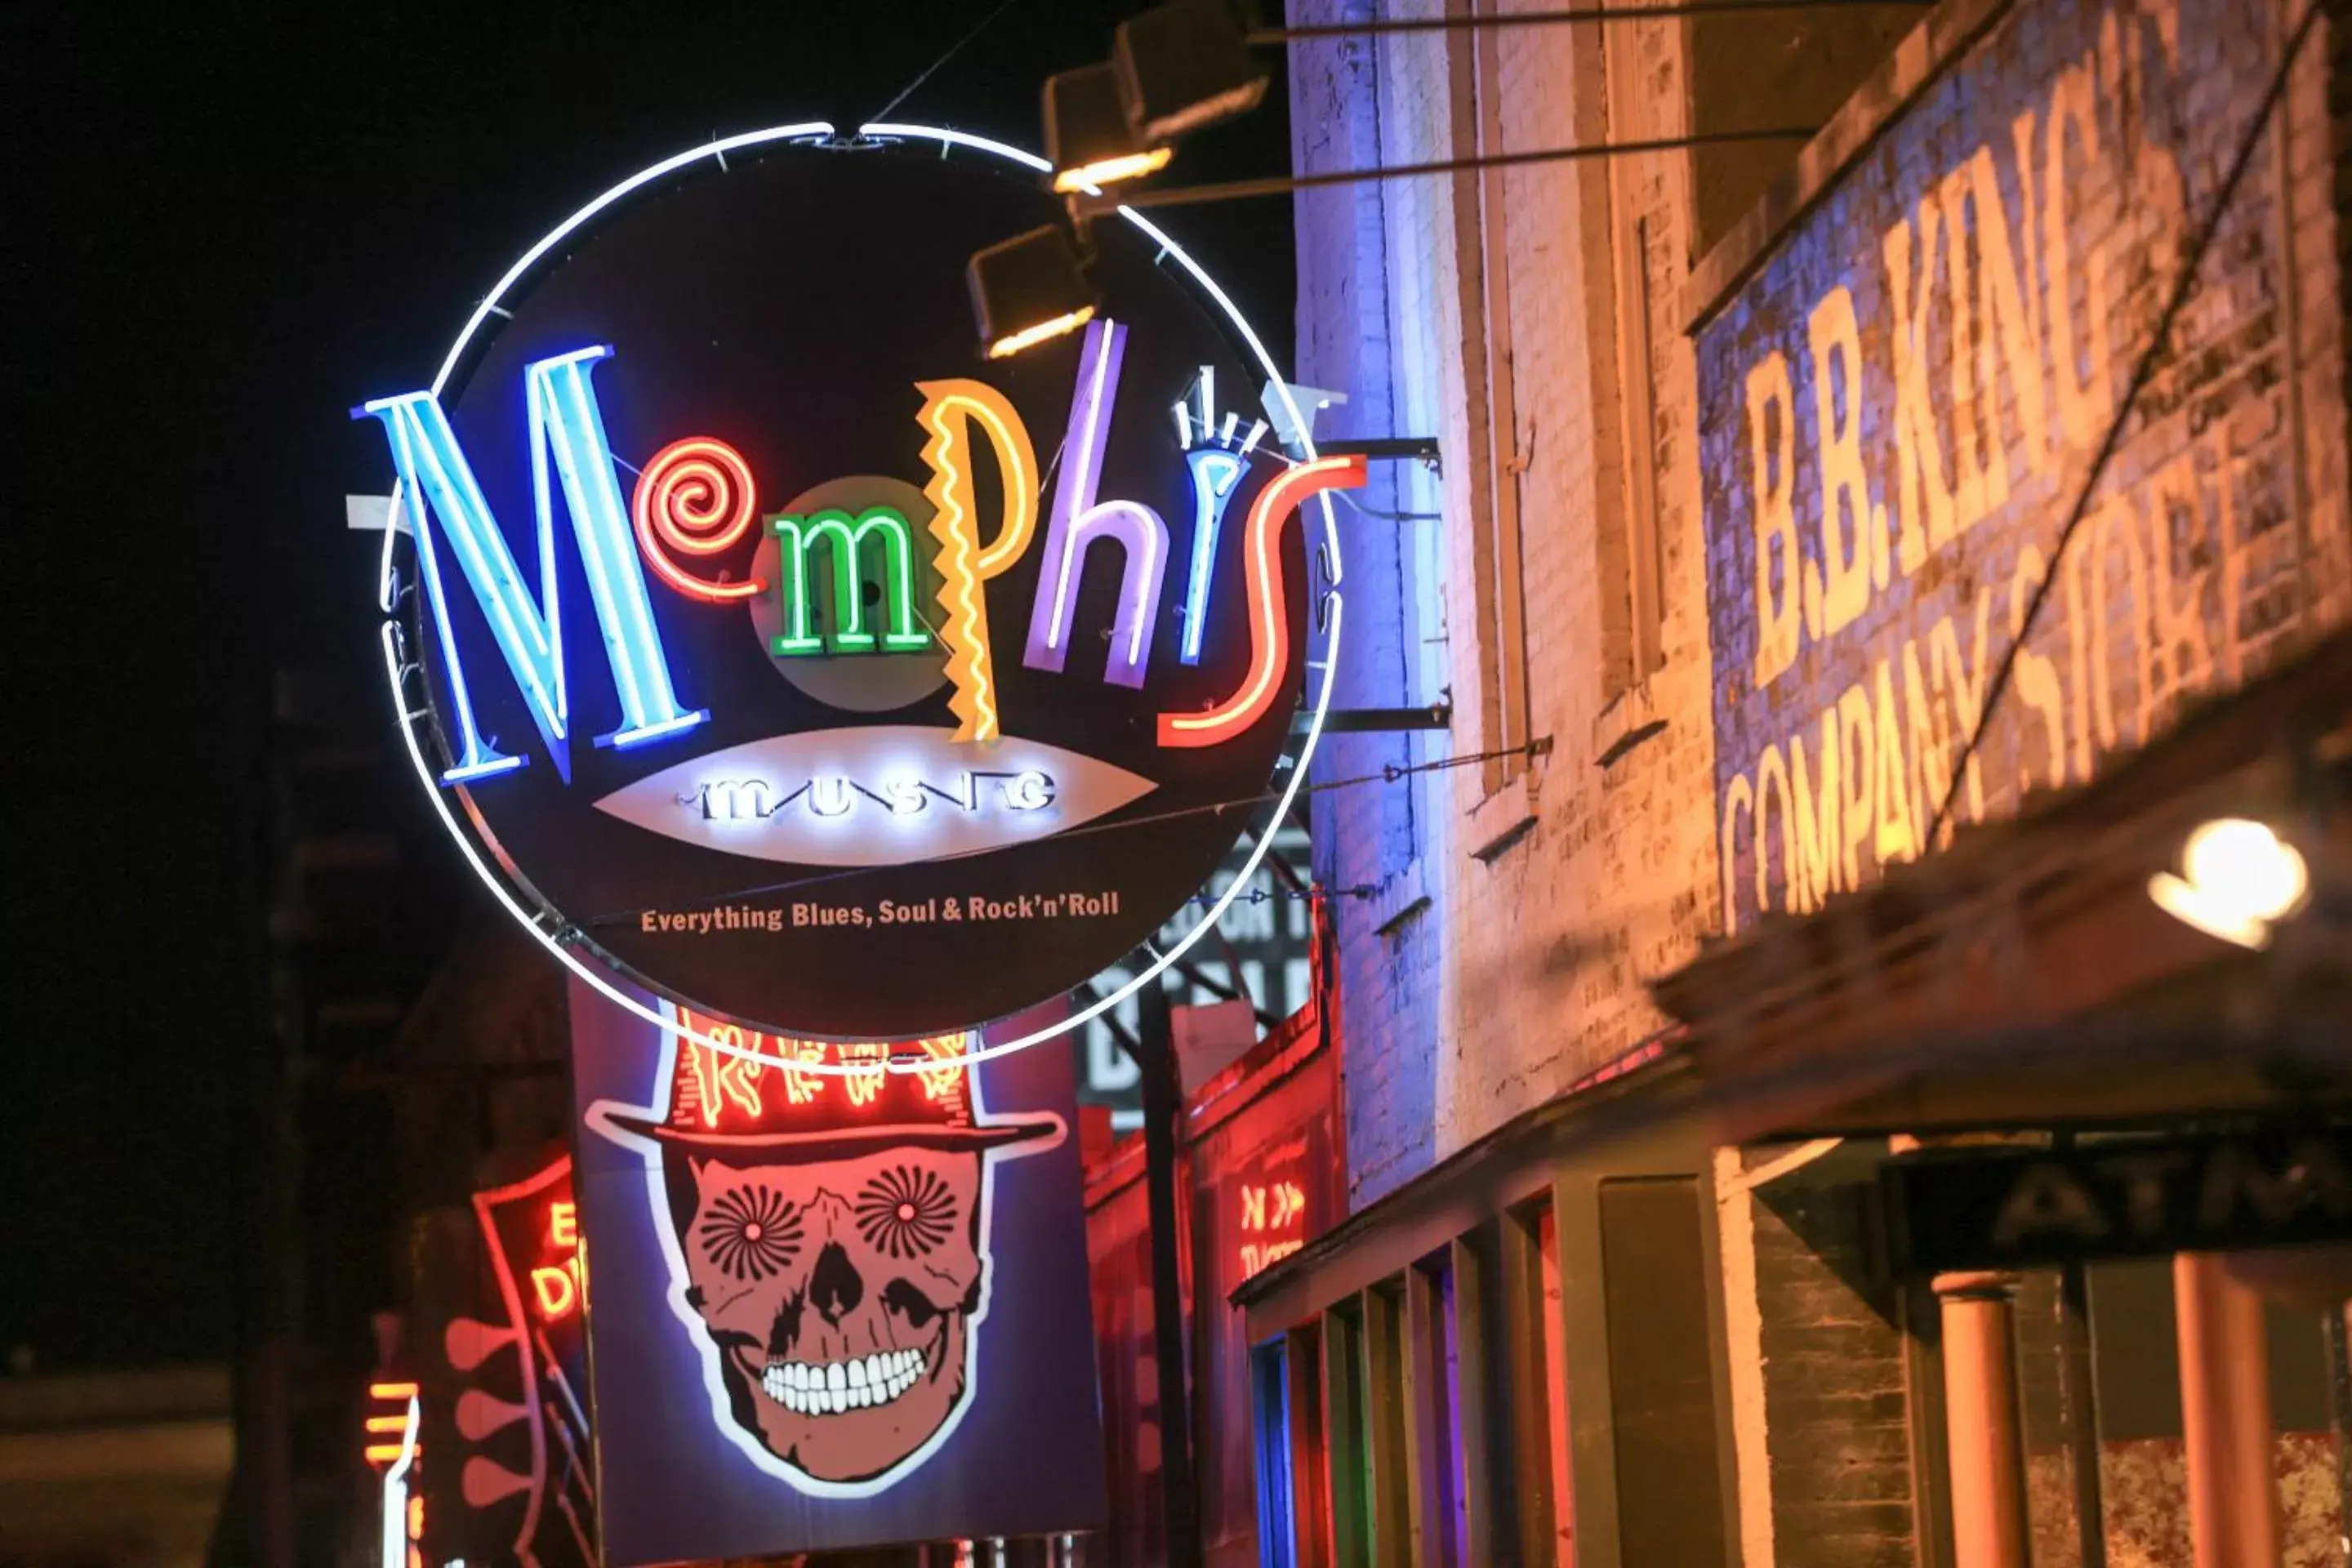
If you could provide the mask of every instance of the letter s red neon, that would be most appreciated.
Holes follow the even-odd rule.
[[[1244,559],[1246,600],[1252,637],[1252,660],[1240,688],[1223,701],[1201,713],[1161,713],[1157,720],[1158,743],[1163,747],[1206,747],[1233,739],[1262,717],[1272,704],[1289,658],[1280,552],[1281,529],[1292,512],[1313,495],[1328,489],[1361,488],[1367,481],[1366,458],[1360,454],[1321,458],[1289,468],[1263,488],[1247,516]]]

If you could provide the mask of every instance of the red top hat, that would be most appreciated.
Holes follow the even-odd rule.
[[[895,1045],[799,1040],[721,1024],[680,1009],[682,1029],[739,1047],[757,1059],[717,1050],[679,1035],[676,1039],[667,1115],[659,1121],[604,1101],[591,1108],[587,1120],[605,1135],[632,1134],[729,1163],[833,1160],[892,1147],[980,1150],[1065,1134],[1063,1118],[1049,1112],[980,1120],[975,1113],[970,1067],[951,1064],[977,1043],[969,1031]],[[830,1066],[852,1068],[848,1073],[808,1070]]]

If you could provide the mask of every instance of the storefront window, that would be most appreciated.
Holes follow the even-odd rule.
[[[1324,1388],[1334,1561],[1344,1563],[1370,1562],[1371,1547],[1371,1488],[1362,1353],[1363,1325],[1354,1301],[1324,1313],[1322,1338]]]
[[[1432,1426],[1438,1437],[1433,1490],[1442,1524],[1435,1535],[1443,1558],[1443,1568],[1457,1568],[1468,1563],[1469,1518],[1464,1484],[1465,1462],[1459,1333],[1454,1274],[1450,1268],[1441,1267],[1433,1271],[1431,1328],[1435,1341],[1433,1357],[1437,1375],[1431,1380],[1435,1404]]]
[[[1297,1560],[1293,1485],[1293,1453],[1286,1342],[1279,1341],[1251,1352],[1251,1373],[1255,1413],[1259,1557],[1263,1568],[1292,1568]]]

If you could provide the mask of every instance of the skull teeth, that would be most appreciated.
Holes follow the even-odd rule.
[[[761,1375],[761,1389],[770,1399],[798,1414],[830,1415],[889,1404],[905,1394],[927,1372],[923,1352],[912,1349],[887,1352],[835,1363],[770,1362]]]

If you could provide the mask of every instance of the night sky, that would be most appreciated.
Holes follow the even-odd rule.
[[[8,1088],[0,1140],[0,1358],[29,1345],[43,1369],[226,1356],[232,1345],[236,1173],[248,1063],[268,1029],[260,746],[272,668],[326,666],[376,702],[371,540],[344,531],[343,495],[390,489],[381,432],[347,416],[362,398],[424,384],[478,296],[520,250],[593,193],[650,162],[714,136],[808,117],[852,126],[875,113],[984,15],[986,4],[606,5],[477,3],[217,7],[205,19],[158,5],[15,6],[0,21],[0,112],[10,120],[0,216],[8,480],[1,491],[12,597],[10,787],[5,943],[19,1010],[5,1030]],[[1042,79],[1108,55],[1112,25],[1135,5],[1018,0],[895,111],[1035,146]],[[1238,297],[1284,363],[1292,326],[1290,206],[1280,199],[1179,212],[1169,224]],[[1168,177],[1185,183],[1285,170],[1288,135],[1280,80],[1253,120],[1187,144]]]

